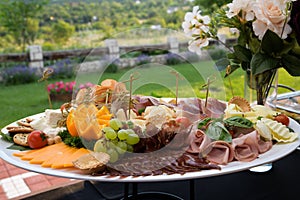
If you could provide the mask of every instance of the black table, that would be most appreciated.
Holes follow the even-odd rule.
[[[140,194],[135,199],[158,199],[171,200],[173,195],[182,199],[211,200],[217,199],[244,200],[283,200],[296,199],[300,192],[300,151],[296,150],[287,156],[277,161],[273,162],[273,167],[270,171],[263,173],[255,173],[248,170],[220,176],[181,181],[163,182],[139,183],[117,183],[99,182],[83,181],[83,182],[26,198],[27,200],[38,199],[59,199],[63,200],[68,199],[77,200],[86,199],[90,200],[115,199],[126,199],[126,193],[130,198],[128,199],[134,199],[135,194]],[[164,197],[160,198],[157,197],[156,192],[172,194],[168,198]],[[149,195],[150,191],[152,195]],[[147,195],[142,195],[146,193]]]

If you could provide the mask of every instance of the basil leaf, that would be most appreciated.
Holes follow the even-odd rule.
[[[23,151],[27,150],[31,150],[31,148],[19,145],[15,144],[10,145],[12,146],[7,147],[7,149],[16,150]]]
[[[5,134],[1,132],[0,133],[0,134],[3,140],[7,141],[8,142],[13,142],[13,137],[12,137],[9,135]]]
[[[198,129],[201,129],[202,127],[207,125],[212,119],[213,118],[206,118],[202,120],[201,120],[198,125]]]
[[[205,133],[212,139],[215,140],[220,140],[231,143],[232,141],[232,137],[228,131],[222,123],[218,121],[213,121],[215,122],[211,123]]]
[[[224,120],[224,123],[228,126],[233,126],[243,128],[251,128],[253,127],[253,123],[249,120],[245,118],[237,116],[233,116],[233,117],[228,118]]]

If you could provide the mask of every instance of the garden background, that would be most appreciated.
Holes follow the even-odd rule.
[[[2,0],[0,4],[0,54],[6,54],[26,52],[29,45],[41,45],[44,51],[56,51],[72,49],[79,49],[101,47],[105,39],[112,38],[117,34],[132,29],[158,30],[169,29],[181,32],[181,25],[185,12],[189,11],[195,3],[202,6],[207,14],[216,7],[229,1],[208,1],[204,0],[192,1],[170,0],[163,1],[149,0],[142,1],[134,0],[105,0],[101,1],[91,0],[82,1],[68,0],[34,0],[28,1]],[[0,67],[1,72],[0,101],[1,108],[0,119],[0,128],[23,117],[42,112],[49,107],[47,96],[46,82],[38,82],[39,77],[28,66],[28,62],[1,62]],[[73,57],[69,59],[57,60],[44,62],[44,66],[56,68],[55,74],[48,80],[48,84],[60,81],[69,82],[74,80],[77,72],[73,70],[86,58],[78,57]],[[168,65],[182,74],[187,75],[198,96],[204,98],[205,92],[200,90],[205,81],[192,76],[194,70],[188,63],[184,63],[179,60],[170,59]],[[232,90],[235,95],[243,96],[243,71],[236,71],[228,78],[224,79],[227,100],[232,97]],[[166,36],[150,36],[141,33],[137,38],[124,34],[122,38],[118,38],[118,44],[123,45],[135,45],[165,42]],[[172,95],[169,90],[156,86],[148,85],[138,90],[138,94],[150,95],[161,97],[168,97]],[[299,78],[291,77],[285,71],[279,70],[279,83],[289,86],[300,91]],[[101,79],[111,78],[117,80],[130,69],[117,69],[112,66],[107,69]],[[209,50],[212,59],[217,59],[225,55],[224,49],[212,45]],[[159,52],[153,52],[146,55],[142,52],[134,52],[126,55],[132,57],[141,57],[157,55]],[[229,34],[227,30],[222,30],[228,39],[236,36]],[[53,102],[53,108],[59,108],[63,102]],[[208,61],[199,60],[196,65],[206,65]],[[287,92],[285,89],[278,92]]]

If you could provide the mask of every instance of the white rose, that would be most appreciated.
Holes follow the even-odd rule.
[[[253,23],[253,28],[254,32],[259,38],[261,40],[268,29],[272,31],[282,38],[283,39],[287,38],[287,36],[292,30],[290,26],[286,23],[289,19],[286,15],[285,11],[286,9],[286,5],[285,1],[279,0],[257,0],[257,2],[254,7],[254,11],[255,13],[256,19]]]

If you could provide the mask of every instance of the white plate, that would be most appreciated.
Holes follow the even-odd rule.
[[[287,155],[295,150],[300,144],[300,140],[298,135],[297,140],[291,143],[283,144],[277,144],[273,145],[272,149],[263,154],[260,154],[259,158],[255,159],[254,161],[248,162],[242,162],[236,161],[232,162],[225,166],[221,166],[222,170],[204,170],[197,172],[190,172],[183,175],[178,174],[168,175],[145,176],[133,177],[120,177],[98,176],[94,176],[82,174],[80,170],[70,169],[62,169],[58,170],[49,168],[44,168],[39,165],[31,164],[25,161],[23,161],[19,158],[12,155],[16,150],[7,149],[11,144],[0,139],[0,154],[1,158],[11,164],[21,168],[39,173],[61,177],[77,179],[107,182],[145,182],[168,181],[181,180],[201,178],[226,174],[237,172],[251,168],[256,166],[275,161]],[[290,126],[295,132],[300,133],[300,125],[294,120],[290,118]],[[29,117],[31,118],[37,118],[43,116],[43,114],[39,114],[35,115]],[[5,126],[2,130],[3,133],[8,133]],[[17,124],[15,122],[9,125],[9,126]]]

